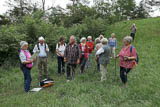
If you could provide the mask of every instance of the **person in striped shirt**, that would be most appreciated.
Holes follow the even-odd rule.
[[[117,44],[117,39],[115,37],[115,33],[112,33],[110,39],[109,37],[109,42],[108,43],[111,49],[111,57],[113,54],[113,57],[115,57]]]

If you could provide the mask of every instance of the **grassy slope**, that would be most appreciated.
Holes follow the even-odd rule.
[[[0,107],[55,107],[116,107],[118,106],[123,107],[127,107],[131,106],[136,107],[147,107],[160,106],[160,84],[159,86],[160,80],[160,69],[159,65],[160,53],[160,47],[159,43],[160,39],[160,18],[153,18],[155,19],[136,20],[124,22],[117,23],[111,26],[109,30],[106,34],[110,34],[114,31],[117,35],[118,41],[119,41],[118,46],[118,51],[122,45],[121,41],[123,36],[129,34],[129,28],[132,23],[136,23],[138,30],[137,29],[136,42],[132,44],[135,46],[138,52],[140,59],[140,63],[135,70],[129,73],[128,78],[128,87],[125,89],[120,89],[121,83],[119,76],[119,69],[117,63],[117,72],[115,78],[114,69],[114,60],[111,60],[111,64],[108,67],[108,80],[102,83],[98,81],[100,81],[100,74],[94,71],[95,67],[89,70],[84,74],[77,73],[75,80],[68,83],[66,81],[65,76],[58,77],[56,73],[56,66],[57,68],[56,59],[50,59],[49,64],[49,72],[52,78],[54,78],[56,82],[56,85],[50,88],[45,89],[37,93],[30,93],[26,94],[23,90],[23,76],[19,68],[12,68],[9,73],[8,71],[0,68]],[[32,71],[32,79],[33,77],[32,86],[36,87],[38,83],[37,82],[38,72],[35,66]]]

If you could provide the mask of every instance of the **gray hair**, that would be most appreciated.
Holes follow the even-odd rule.
[[[73,35],[71,35],[70,38],[74,38],[75,41],[76,39],[77,38]]]
[[[92,39],[92,36],[91,36],[86,37]]]
[[[114,35],[115,37],[115,33],[112,33],[111,36]]]
[[[126,38],[125,36],[123,40],[127,41],[130,45],[132,41],[132,37],[130,36],[126,36]]]
[[[21,49],[26,43],[27,45],[29,44],[25,41],[21,41],[20,44]]]
[[[96,38],[95,41],[96,44],[101,43],[101,42],[100,38]]]
[[[108,43],[108,39],[107,38],[103,38],[101,41],[103,45]]]
[[[80,41],[81,43],[85,40],[86,42],[86,38],[84,37],[82,37]]]

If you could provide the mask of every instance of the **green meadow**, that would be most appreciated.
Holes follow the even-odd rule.
[[[134,23],[136,24],[137,28],[136,38],[134,43],[132,43],[136,48],[137,52],[139,55],[139,63],[128,75],[128,84],[127,88],[121,88],[122,83],[121,82],[119,74],[119,70],[118,59],[116,62],[116,72],[115,69],[115,60],[111,59],[110,63],[108,66],[107,80],[103,82],[100,82],[100,73],[95,70],[96,68],[95,60],[93,60],[92,68],[86,70],[84,74],[79,74],[79,67],[77,68],[76,73],[75,79],[70,82],[66,82],[66,75],[58,76],[57,73],[57,60],[55,56],[49,57],[49,63],[48,68],[50,77],[54,79],[56,84],[54,86],[44,89],[39,92],[35,92],[25,93],[24,91],[23,74],[18,66],[12,67],[0,67],[0,107],[159,107],[160,105],[160,51],[160,18],[148,18],[150,19],[137,20],[125,21],[116,23],[108,27],[110,28],[105,32],[105,37],[109,38],[112,32],[116,33],[116,37],[118,41],[118,48],[116,52],[118,54],[122,46],[122,38],[125,36],[130,34],[130,26]],[[38,70],[36,65],[31,71],[32,79],[32,88],[38,87]]]

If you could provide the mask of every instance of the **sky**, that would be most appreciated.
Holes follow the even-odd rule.
[[[72,3],[68,0],[46,0],[46,9],[47,7],[56,6],[58,5],[64,8],[66,8],[66,6],[68,3]],[[6,1],[8,0],[0,0],[0,14],[2,14],[6,12],[9,8],[8,6],[7,8]],[[154,13],[150,14],[152,17],[160,16],[160,10],[155,11]],[[41,0],[40,0],[30,0],[33,2],[38,2],[36,1],[41,2]],[[136,0],[136,4],[140,4],[138,3],[142,0]],[[93,0],[88,0],[92,3]]]

